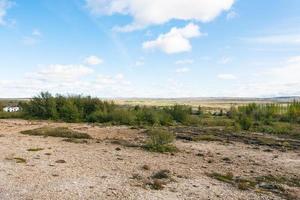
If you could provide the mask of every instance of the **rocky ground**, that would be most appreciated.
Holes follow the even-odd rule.
[[[143,142],[146,138],[146,134],[141,130],[124,127],[103,127],[85,124],[70,124],[39,121],[11,120],[0,120],[0,200],[31,199],[149,199],[168,199],[172,200],[181,199],[191,200],[224,199],[228,200],[233,199],[240,200],[255,199],[297,199],[300,195],[299,183],[300,177],[300,151],[298,147],[286,150],[268,145],[259,145],[255,143],[247,144],[243,141],[234,140],[234,142],[214,141],[197,141],[189,140],[184,137],[179,137],[175,144],[180,151],[173,154],[168,153],[164,154],[148,152],[143,149],[130,144],[137,144]],[[22,135],[20,131],[38,128],[45,126],[59,127],[67,126],[74,130],[87,133],[94,138],[84,143],[77,143],[67,142],[60,138]],[[243,188],[239,185],[241,179],[252,180],[260,179],[264,177],[274,177],[272,181],[263,180],[255,183],[256,186]],[[230,174],[230,180],[215,176]]]

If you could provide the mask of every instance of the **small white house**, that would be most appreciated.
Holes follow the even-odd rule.
[[[3,111],[6,112],[16,112],[20,111],[20,107],[16,106],[7,106],[3,108]]]

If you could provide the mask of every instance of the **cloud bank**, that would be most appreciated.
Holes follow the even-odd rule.
[[[92,14],[97,15],[110,15],[117,14],[133,16],[132,17],[134,21],[130,24],[123,27],[119,28],[119,30],[127,31],[131,31],[136,29],[140,29],[146,26],[156,24],[163,24],[173,19],[178,20],[183,20],[187,21],[194,20],[200,22],[209,22],[214,19],[224,11],[228,11],[232,6],[236,0],[86,0],[86,7]]]

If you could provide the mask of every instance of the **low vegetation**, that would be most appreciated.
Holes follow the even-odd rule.
[[[26,159],[19,157],[15,157],[13,158],[16,162],[17,163],[25,163],[28,161]]]
[[[42,92],[37,96],[28,101],[19,102],[22,111],[15,113],[8,113],[0,112],[0,118],[14,118],[37,119],[51,120],[69,122],[78,122],[101,123],[116,125],[128,125],[134,127],[138,127],[149,128],[154,127],[158,128],[163,127],[179,126],[194,127],[205,127],[222,128],[225,132],[238,133],[261,132],[287,138],[300,139],[300,102],[295,101],[290,103],[282,104],[257,104],[253,103],[241,106],[234,106],[227,110],[222,109],[212,112],[206,112],[202,107],[194,108],[184,105],[162,106],[135,106],[117,105],[111,101],[105,101],[87,96],[68,96],[58,95],[54,96],[47,92]],[[156,143],[153,137],[151,141],[146,145],[149,150],[158,151],[174,151],[173,146],[164,144],[162,145]],[[200,136],[195,140],[218,141],[222,140],[213,133]],[[56,130],[54,135],[62,133]]]
[[[93,138],[89,135],[88,134],[75,131],[68,129],[70,128],[62,127],[55,128],[51,127],[44,127],[36,129],[23,131],[21,133],[25,135],[41,136],[48,137],[48,136],[53,137],[58,137],[74,139],[89,139]]]
[[[227,114],[228,117],[232,119],[240,125],[243,130],[259,129],[271,133],[281,134],[290,132],[292,124],[300,124],[300,102],[293,101],[295,102],[290,103],[286,105],[278,104],[257,104],[253,103],[248,105],[237,107],[239,108],[232,107]]]
[[[164,153],[165,152],[175,152],[179,150],[171,143],[173,142],[175,138],[174,134],[171,133],[167,131],[159,129],[153,129],[155,130],[150,130],[148,134],[149,134],[149,139],[145,145],[144,146],[145,149],[149,151],[156,152]]]
[[[300,187],[300,180],[296,178],[290,178],[279,176],[270,175],[248,178],[235,177],[230,171],[226,174],[222,174],[214,172],[206,174],[210,177],[222,182],[228,183],[241,190],[248,190],[265,191],[274,193],[279,195],[287,199],[294,199],[285,189],[283,186],[286,185],[292,187]]]
[[[45,149],[43,148],[30,148],[26,150],[32,152],[41,151]]]

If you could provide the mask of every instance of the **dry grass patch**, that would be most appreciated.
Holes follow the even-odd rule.
[[[48,137],[48,136],[53,137],[71,138],[78,139],[92,139],[92,137],[86,133],[79,132],[68,129],[70,128],[64,127],[59,127],[55,128],[51,127],[43,127],[41,128],[30,130],[20,132],[25,135],[41,136]]]
[[[254,190],[264,192],[271,192],[280,196],[286,199],[294,199],[289,192],[285,189],[284,185],[287,186],[291,187],[298,188],[300,187],[300,179],[298,178],[290,178],[286,177],[269,175],[250,178],[245,179],[247,178],[236,177],[230,172],[226,174],[222,174],[214,172],[215,173],[206,174],[210,177],[213,178],[222,182],[228,183],[235,187],[236,187],[241,190]]]
[[[89,142],[87,140],[83,139],[69,138],[65,138],[67,139],[63,139],[62,141],[71,143],[80,144],[86,144]]]
[[[41,151],[45,149],[43,148],[30,148],[26,150],[32,152]]]
[[[204,135],[200,135],[193,138],[194,141],[223,141],[222,139],[212,134],[206,134]]]
[[[17,162],[15,163],[25,163],[28,161],[26,159],[18,157],[14,157],[13,159]]]

